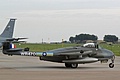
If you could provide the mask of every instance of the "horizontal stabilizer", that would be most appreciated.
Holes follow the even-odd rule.
[[[8,41],[16,41],[25,39],[29,39],[27,38],[9,38],[5,40]]]

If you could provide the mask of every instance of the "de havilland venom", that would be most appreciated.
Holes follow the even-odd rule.
[[[27,39],[25,38],[12,38],[13,34],[15,21],[17,19],[10,19],[10,20],[2,34],[0,36],[0,47],[4,46],[3,47],[3,53],[7,55],[13,55],[30,56],[35,56],[40,58],[40,60],[42,60],[54,62],[65,63],[65,65],[68,69],[69,67],[73,68],[77,68],[78,66],[78,64],[82,64],[89,63],[98,62],[96,61],[106,62],[110,59],[111,59],[111,63],[109,65],[110,68],[113,68],[114,66],[114,62],[115,56],[113,52],[109,50],[101,48],[101,47],[97,45],[99,44],[92,43],[84,44],[83,46],[79,47],[70,47],[57,49],[41,52],[32,52],[28,51],[28,49],[24,48],[26,49],[15,48],[11,48],[12,42],[17,41],[21,39]]]
[[[98,44],[93,43],[89,43],[85,44],[82,46],[61,48],[47,51],[41,52],[32,52],[28,50],[30,49],[24,48],[26,49],[16,48],[11,48],[11,46],[12,42],[10,41],[6,41],[8,42],[4,42],[3,45],[3,54],[10,55],[10,56],[14,55],[29,56],[39,57],[40,60],[55,62],[61,63],[65,63],[65,66],[68,68],[77,68],[78,66],[78,64],[83,64],[96,62],[101,61],[99,62],[105,63],[105,62],[107,63],[110,58],[111,62],[109,65],[110,68],[113,68],[114,66],[114,64],[115,56],[113,52],[109,50],[101,48]]]

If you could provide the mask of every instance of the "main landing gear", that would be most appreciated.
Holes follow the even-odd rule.
[[[66,68],[77,68],[78,66],[78,64],[76,63],[65,63]]]

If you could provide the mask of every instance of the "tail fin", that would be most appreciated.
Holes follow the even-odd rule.
[[[15,20],[17,19],[10,19],[10,20],[3,32],[0,36],[0,37],[11,38],[12,38],[14,30]]]
[[[16,45],[9,42],[3,42],[3,50],[12,49],[12,48],[16,48]]]

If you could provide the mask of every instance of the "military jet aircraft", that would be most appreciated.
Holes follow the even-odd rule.
[[[41,52],[30,52],[29,49],[25,48],[26,49],[15,48],[11,48],[11,42],[4,42],[3,45],[3,53],[7,55],[12,55],[10,56],[14,55],[29,56],[39,57],[40,60],[55,62],[61,63],[65,63],[65,66],[68,68],[77,68],[78,66],[78,64],[82,64],[91,63],[99,61],[103,62],[101,63],[105,62],[107,63],[109,59],[111,59],[111,63],[109,65],[110,68],[113,68],[114,66],[114,62],[115,56],[113,52],[109,50],[101,48],[98,44],[93,43],[89,43],[82,45],[84,46],[71,47],[61,48],[47,51]]]
[[[27,39],[25,38],[13,38],[14,27],[16,19],[10,19],[10,20],[7,25],[3,32],[1,33],[0,38],[0,48],[1,48],[3,44],[2,43],[6,41],[11,41],[23,39]]]
[[[1,33],[0,38],[0,47],[2,47],[2,42],[3,42],[7,40],[12,39],[14,30],[15,20],[17,19],[10,19],[10,20],[7,25],[3,32]]]

